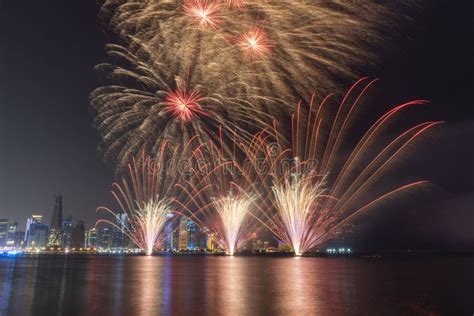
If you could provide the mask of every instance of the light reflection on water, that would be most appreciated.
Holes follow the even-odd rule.
[[[420,314],[436,314],[454,311],[469,312],[471,287],[474,280],[473,258],[448,258],[397,260],[332,259],[312,258],[211,257],[64,257],[0,258],[0,315],[27,315],[31,314],[52,315],[174,315],[178,314],[249,315],[274,314],[278,315],[359,314],[375,313],[396,314],[411,313]],[[451,292],[456,288],[456,296]]]

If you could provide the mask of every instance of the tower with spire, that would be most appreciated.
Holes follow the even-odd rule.
[[[52,215],[49,235],[48,242],[48,247],[62,247],[62,224],[63,220],[62,215],[63,208],[62,199],[62,195],[60,194],[56,196],[56,197]]]

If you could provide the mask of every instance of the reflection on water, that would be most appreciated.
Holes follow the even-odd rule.
[[[471,287],[474,280],[473,258],[443,258],[399,260],[375,260],[351,259],[231,257],[67,257],[0,258],[0,315],[132,315],[191,314],[250,315],[273,314],[279,315],[376,314],[435,314],[455,312],[472,314]]]

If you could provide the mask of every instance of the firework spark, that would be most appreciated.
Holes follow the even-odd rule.
[[[282,183],[274,185],[272,189],[275,197],[275,205],[280,215],[282,223],[284,227],[285,240],[288,240],[297,256],[300,256],[305,250],[310,249],[313,239],[317,237],[312,229],[313,225],[317,222],[317,212],[314,211],[317,207],[318,200],[322,198],[324,193],[323,182],[318,182],[315,184],[310,179],[294,174],[291,179],[287,179]]]
[[[229,255],[233,255],[242,238],[244,222],[252,204],[252,199],[245,197],[239,197],[227,196],[214,201],[214,205],[222,223],[222,229],[225,242],[225,246]]]
[[[256,27],[245,33],[240,36],[236,44],[241,47],[246,56],[253,59],[260,58],[266,55],[270,52],[271,46],[270,41],[269,41],[265,32],[262,28],[258,28]]]
[[[184,198],[175,202],[186,215],[201,226],[209,228],[214,234],[221,248],[226,250],[229,255],[233,255],[250,236],[250,232],[257,223],[253,217],[252,211],[256,199],[254,194],[248,194],[249,191],[257,191],[255,181],[256,171],[251,164],[245,164],[244,158],[240,159],[238,157],[245,152],[246,146],[252,147],[253,139],[249,144],[240,140],[235,134],[232,143],[233,152],[226,151],[227,145],[219,146],[211,142],[200,145],[193,154],[195,161],[193,165],[192,176],[184,182],[178,184],[179,191],[184,192]]]
[[[138,247],[148,255],[152,254],[153,250],[163,239],[163,229],[169,214],[172,213],[173,198],[180,195],[174,191],[176,184],[187,174],[183,163],[186,152],[190,150],[191,143],[184,147],[179,146],[172,148],[168,142],[164,142],[160,149],[160,154],[155,160],[143,153],[138,159],[133,159],[132,163],[128,165],[128,177],[124,177],[121,182],[113,183],[112,194],[119,208],[118,212],[106,207],[99,207],[97,211],[104,211],[113,216],[114,220],[101,219],[96,224],[106,223],[120,230]],[[118,216],[125,213],[126,217]],[[117,224],[117,220],[122,221]]]
[[[200,84],[206,88],[207,83],[211,82],[209,75],[215,78],[219,86],[226,87],[236,82],[247,89],[238,91],[255,108],[257,99],[249,100],[254,93],[261,97],[278,98],[286,101],[285,107],[271,106],[272,113],[282,113],[286,107],[300,100],[305,100],[316,89],[321,96],[337,90],[345,83],[360,76],[359,70],[371,68],[377,61],[377,49],[404,14],[400,12],[406,9],[406,4],[382,3],[366,0],[355,2],[347,1],[274,1],[256,0],[252,1],[234,0],[211,1],[201,0],[186,2],[183,10],[182,1],[139,1],[107,0],[104,5],[102,12],[115,32],[126,41],[131,38],[148,47],[157,57],[157,61],[166,65],[194,65],[192,72],[200,78]],[[242,50],[249,58],[249,63],[242,63]],[[189,23],[190,19],[202,27],[195,28],[195,23]],[[202,29],[213,29],[210,33]],[[223,8],[217,9],[221,3]]]
[[[202,28],[211,28],[215,29],[220,22],[220,4],[212,2],[199,0],[191,1],[184,5],[184,10],[185,14],[191,18]]]
[[[223,0],[224,3],[229,7],[243,8],[244,7],[246,2],[243,0]]]
[[[382,42],[383,34],[396,15],[391,5],[365,1],[361,3],[340,2],[336,5],[323,1],[300,1],[282,2],[227,0],[220,2],[204,0],[176,1],[164,1],[106,0],[101,12],[121,45],[108,45],[111,64],[101,64],[96,68],[106,75],[110,85],[99,88],[91,94],[91,103],[95,116],[95,124],[101,136],[100,148],[104,159],[118,163],[120,169],[142,150],[154,156],[164,136],[183,145],[194,135],[199,135],[202,143],[219,138],[219,125],[225,134],[236,132],[249,138],[260,129],[267,128],[274,119],[280,120],[286,118],[297,100],[305,100],[315,89],[321,94],[339,89],[340,83],[359,75],[355,69],[374,64],[376,56],[372,48]],[[199,102],[190,104],[175,98],[179,92],[199,93]],[[243,63],[242,50],[249,59]],[[196,27],[190,19],[203,27]]]
[[[425,105],[426,101],[418,100],[405,103],[392,108],[379,118],[365,131],[351,151],[341,145],[349,136],[354,137],[350,126],[358,126],[353,121],[361,98],[375,81],[367,82],[368,78],[363,78],[351,87],[339,105],[336,115],[330,115],[331,109],[325,106],[330,97],[325,98],[317,108],[312,102],[308,108],[299,103],[292,119],[293,131],[291,141],[286,144],[284,139],[274,139],[281,150],[276,154],[264,146],[260,146],[264,159],[257,155],[247,155],[255,165],[265,165],[266,172],[258,180],[261,184],[259,202],[255,203],[257,209],[255,218],[268,228],[272,230],[279,239],[290,245],[297,255],[301,255],[342,232],[345,226],[361,215],[390,198],[397,197],[410,189],[427,184],[427,181],[417,181],[394,188],[385,184],[383,175],[395,168],[402,157],[406,157],[414,143],[425,133],[442,122],[426,122],[411,126],[397,135],[393,139],[387,138],[387,130],[393,121],[405,111],[413,107]]]
[[[194,115],[198,114],[206,115],[206,113],[201,110],[201,105],[198,103],[203,100],[204,100],[197,91],[188,92],[185,90],[178,89],[177,91],[170,92],[166,95],[165,102],[171,112],[177,117],[183,121],[188,121],[192,119]]]
[[[221,78],[210,76],[208,82],[193,75],[193,70],[185,71],[164,67],[146,47],[137,43],[137,47],[129,48],[116,45],[109,45],[109,54],[125,66],[106,64],[98,65],[98,69],[105,73],[114,84],[96,89],[91,96],[91,104],[95,114],[95,124],[101,135],[102,141],[100,148],[105,160],[117,161],[120,169],[125,168],[127,163],[142,151],[157,157],[162,142],[166,139],[183,146],[195,135],[203,143],[209,141],[219,141],[222,130],[228,133],[238,132],[242,136],[250,134],[242,126],[248,126],[250,130],[267,125],[271,120],[269,115],[262,113],[258,106],[254,108],[247,98],[242,100],[240,91],[243,86],[237,87],[240,83],[236,82],[226,87],[216,85]],[[263,99],[255,95],[257,105]],[[229,96],[227,90],[235,92],[235,96]]]

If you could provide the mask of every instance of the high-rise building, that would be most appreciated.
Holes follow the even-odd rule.
[[[200,249],[207,249],[208,237],[208,236],[210,232],[208,228],[207,227],[203,227],[198,230],[197,239],[197,247]]]
[[[62,195],[58,195],[56,198],[53,210],[53,215],[52,215],[50,228],[48,240],[48,247],[61,247],[62,245],[63,234],[62,233],[62,226],[63,222],[62,217],[63,208],[62,199]]]
[[[30,218],[30,224],[28,228],[28,233],[26,245],[29,248],[43,248],[47,246],[48,242],[49,225],[45,224],[40,221],[36,221],[34,218]]]
[[[196,224],[193,222],[189,220],[188,221],[187,226],[188,238],[187,249],[193,250],[197,249],[197,243],[196,228]]]
[[[71,248],[84,248],[85,233],[85,229],[84,222],[82,221],[78,221],[74,223],[74,226],[71,235],[69,246]]]
[[[213,233],[209,233],[207,237],[207,250],[212,251],[218,248],[216,246],[215,235]]]
[[[110,249],[112,244],[112,229],[109,227],[104,227],[99,230],[99,241],[98,246],[101,248],[106,249]]]
[[[7,247],[17,247],[16,244],[16,239],[17,235],[16,233],[18,229],[18,224],[19,223],[15,222],[8,225],[7,239],[6,244]]]
[[[94,248],[98,247],[98,230],[94,227],[90,229],[89,229],[86,234],[86,248]]]
[[[42,222],[43,216],[41,215],[32,215],[32,217],[27,219],[27,223],[25,237],[25,243],[26,247],[33,248],[42,248],[47,246],[48,238],[49,226]]]
[[[188,248],[188,220],[184,217],[182,217],[179,222],[179,229],[178,248],[180,250],[184,250]]]
[[[112,247],[115,248],[126,248],[128,245],[128,238],[125,232],[130,224],[129,225],[128,215],[125,213],[120,213],[116,215],[116,228],[114,225],[113,230],[113,234]]]
[[[71,248],[70,242],[71,240],[72,233],[74,228],[74,224],[75,224],[72,217],[68,217],[62,221],[62,246],[65,248]]]
[[[32,217],[27,219],[27,222],[25,232],[25,237],[24,241],[26,245],[30,234],[30,229],[32,228],[32,224],[41,223],[42,223],[42,215],[32,215]]]
[[[172,219],[172,215],[167,217],[171,218],[166,222],[165,227],[165,248],[168,250],[176,250],[177,246],[175,242],[175,238],[174,237],[175,233],[174,222]]]
[[[5,247],[7,246],[8,230],[8,219],[0,219],[0,247]]]

